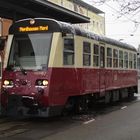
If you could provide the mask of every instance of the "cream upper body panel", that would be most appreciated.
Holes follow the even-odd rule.
[[[7,66],[8,61],[9,57],[9,55],[12,43],[13,37],[15,35],[8,35],[8,40],[4,51],[5,53],[4,57],[4,61],[3,68],[6,68]]]
[[[117,49],[119,53],[119,51],[127,52],[128,54],[131,53],[136,55],[136,52],[129,50],[125,48],[124,49],[120,47],[102,42],[95,40],[80,36],[76,35],[69,36],[71,37],[70,38],[73,36],[74,42],[74,64],[72,65],[64,65],[63,58],[64,60],[64,39],[69,37],[62,37],[62,33],[53,33],[52,43],[51,47],[49,63],[48,67],[54,67],[58,68],[60,67],[67,68],[71,67],[80,68],[86,67],[84,68],[99,68],[99,66],[97,67],[93,65],[94,57],[93,59],[94,53],[94,44],[98,45],[99,47],[99,49],[102,45],[105,49],[105,68],[107,68],[107,48],[111,48],[112,50]],[[91,57],[90,55],[91,62],[90,66],[83,66],[83,42],[86,42],[90,43],[91,51]],[[113,62],[113,50],[112,52],[112,64]],[[112,65],[112,67],[108,69],[114,69]],[[120,69],[119,66],[118,68],[114,68],[116,69]],[[118,57],[118,62],[119,60],[119,55]],[[128,60],[129,62],[129,57]]]
[[[48,67],[62,67],[63,63],[62,59],[63,57],[63,44],[62,33],[53,33],[52,42],[51,46],[50,55]]]

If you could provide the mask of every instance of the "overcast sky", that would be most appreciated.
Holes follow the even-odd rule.
[[[106,22],[105,21],[106,27],[106,36],[113,38],[117,40],[121,40],[123,42],[128,43],[132,45],[136,48],[138,48],[138,46],[140,43],[140,26],[137,27],[136,28],[134,23],[129,17],[125,16],[121,17],[123,18],[117,18],[119,14],[119,8],[118,8],[116,3],[114,2],[109,2],[105,4],[98,6],[96,4],[96,6],[91,3],[92,0],[84,0],[85,2],[89,2],[91,4],[96,7],[105,12],[105,16]]]

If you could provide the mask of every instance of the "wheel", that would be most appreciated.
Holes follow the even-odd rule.
[[[86,113],[87,113],[88,109],[88,105],[89,101],[87,97],[85,96],[81,96],[83,97],[79,97],[76,99],[75,110],[76,113],[80,114],[83,113],[81,114]]]
[[[105,97],[105,103],[107,104],[111,102],[111,92],[106,92]]]

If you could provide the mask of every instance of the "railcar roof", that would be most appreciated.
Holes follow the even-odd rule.
[[[102,35],[98,35],[92,32],[87,31],[75,25],[72,25],[67,23],[61,22],[60,24],[63,31],[64,32],[72,33],[78,35],[92,39],[103,42],[104,43],[105,43],[117,46],[121,48],[123,48],[128,49],[133,51],[137,51],[135,47],[129,44],[118,41],[114,39],[112,39]]]
[[[87,31],[83,29],[78,26],[72,24],[59,21],[53,19],[45,18],[35,18],[35,20],[39,22],[44,24],[45,23],[46,23],[52,26],[53,31],[59,32],[59,31],[64,33],[73,34],[89,38],[89,39],[93,39],[99,41],[103,43],[105,43],[117,46],[121,48],[128,49],[128,50],[137,51],[134,46],[130,45],[126,43],[121,42],[114,39],[112,39],[102,35],[98,35],[92,32]],[[32,19],[24,19],[19,21],[18,21],[9,29],[9,33],[10,33],[14,31],[16,26],[19,24],[23,22],[26,22],[26,26],[27,25],[27,21],[29,21]],[[15,24],[15,28],[14,26]]]

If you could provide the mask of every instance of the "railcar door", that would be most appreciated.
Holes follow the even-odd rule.
[[[105,45],[101,44],[100,47],[100,61],[99,65],[100,63],[99,76],[99,84],[100,96],[104,96],[105,92]]]

